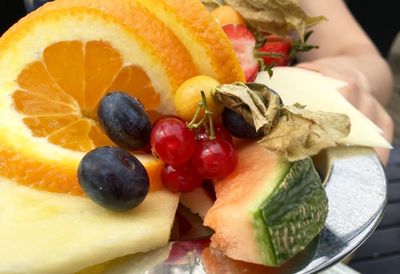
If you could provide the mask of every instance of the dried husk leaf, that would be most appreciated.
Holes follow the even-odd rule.
[[[201,0],[202,4],[207,7],[208,10],[211,11],[218,7],[222,5],[224,5],[224,1],[222,0]]]
[[[311,112],[298,105],[286,106],[281,109],[282,115],[270,134],[264,137],[260,142],[265,148],[282,154],[290,161],[297,161],[315,155],[324,149],[336,146],[338,140],[348,135],[350,131],[350,120],[347,115],[334,113],[322,112]]]
[[[326,20],[324,16],[311,17],[306,14],[300,6],[298,0],[225,0],[225,2],[239,12],[252,27],[258,30],[279,35],[286,35],[292,31],[296,31],[302,39],[303,38],[307,28],[314,26],[314,25]]]
[[[279,110],[281,106],[281,102],[279,96],[274,92],[264,85],[253,83],[234,83],[219,86],[214,93],[215,98],[226,107],[240,114],[249,124],[253,125],[257,132],[260,130],[266,135],[270,132],[275,122],[279,117]]]

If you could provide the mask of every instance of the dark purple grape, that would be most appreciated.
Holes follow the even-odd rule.
[[[131,150],[135,150],[143,148],[147,143],[148,145],[151,129],[151,123],[146,113],[142,104],[135,98],[121,92],[112,92],[103,97],[98,108],[98,117],[100,124],[104,131],[111,140],[119,146]]]
[[[224,127],[234,136],[238,138],[248,139],[252,139],[259,138],[263,136],[263,132],[257,132],[254,127],[254,126],[249,124],[241,115],[227,108],[225,108],[222,114],[222,119]]]
[[[124,211],[132,209],[141,204],[149,192],[149,178],[146,170],[139,160],[134,156],[125,150],[120,148],[112,147],[99,147],[86,154],[81,161],[78,170],[78,180],[85,193],[95,202],[101,206],[116,211]]]

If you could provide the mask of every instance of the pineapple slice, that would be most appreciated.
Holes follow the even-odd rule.
[[[165,190],[151,192],[140,206],[126,213],[118,213],[101,208],[85,197],[50,193],[23,186],[16,183],[0,177],[0,274],[24,273],[35,274],[55,274],[72,273],[93,265],[108,261],[115,258],[139,252],[145,252],[165,245],[168,241],[172,224],[178,201],[178,196]]]

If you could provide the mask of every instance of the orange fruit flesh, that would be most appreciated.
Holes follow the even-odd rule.
[[[24,121],[28,128],[30,128],[34,136],[41,137],[47,137],[51,143],[70,149],[86,152],[100,145],[112,145],[113,143],[102,133],[96,120],[96,109],[99,102],[106,93],[117,90],[126,92],[137,98],[150,110],[158,107],[161,98],[155,91],[148,76],[141,68],[134,66],[123,66],[121,55],[107,43],[99,41],[89,41],[84,44],[79,41],[66,41],[51,45],[44,50],[43,59],[30,64],[19,74],[17,81],[20,88],[13,95],[16,109],[25,116]]]
[[[155,110],[160,104],[160,97],[153,87],[150,79],[140,67],[132,65],[125,66],[119,53],[111,47],[108,43],[100,41],[89,41],[85,43],[78,41],[63,41],[48,46],[43,52],[42,58],[28,65],[22,70],[17,79],[18,89],[13,94],[14,105],[17,111],[23,115],[23,121],[35,137],[46,138],[48,142],[71,150],[86,152],[99,146],[114,145],[112,141],[102,132],[97,120],[97,106],[102,97],[110,91],[122,91],[139,99],[151,115],[159,115]],[[3,148],[0,155],[14,161],[0,169],[1,174],[9,178],[13,178],[22,183],[31,185],[32,182],[38,182],[33,187],[55,192],[67,192],[80,195],[81,191],[77,184],[70,189],[63,185],[69,185],[71,181],[76,181],[76,171],[65,168],[64,172],[45,163],[40,164],[24,159],[19,159],[18,155]],[[158,189],[160,183],[156,176],[152,176],[155,181],[152,189]],[[159,164],[155,163],[147,168],[159,170]],[[54,174],[49,174],[49,170],[54,170]]]

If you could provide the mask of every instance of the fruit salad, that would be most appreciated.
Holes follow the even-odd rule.
[[[283,21],[279,18],[254,16],[254,11],[235,0],[219,1],[179,0],[57,0],[46,4],[23,18],[6,32],[0,39],[0,273],[59,274],[77,273],[87,268],[103,273],[109,261],[133,254],[147,252],[162,247],[171,239],[183,239],[193,235],[192,224],[202,222],[202,235],[211,236],[210,248],[232,259],[262,265],[278,267],[305,248],[322,229],[329,209],[324,187],[310,157],[329,147],[344,144],[388,146],[375,127],[353,108],[335,90],[327,92],[332,99],[326,108],[310,90],[317,91],[341,84],[309,72],[277,67],[290,65],[297,53],[318,48],[307,43],[311,27],[325,18],[307,16],[296,4],[283,11],[298,16],[296,23]],[[308,77],[312,86],[303,91],[295,82]],[[364,141],[365,129],[377,138]],[[288,32],[297,32],[298,39],[290,38]]]

